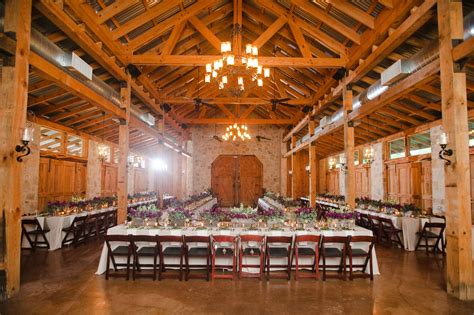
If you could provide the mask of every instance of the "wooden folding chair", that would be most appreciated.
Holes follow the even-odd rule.
[[[291,280],[291,256],[292,240],[292,236],[267,236],[266,241],[266,258],[267,278],[267,282],[271,278],[270,274],[271,268],[285,268],[286,270],[283,275],[281,274],[274,274],[272,278],[287,278],[287,280]],[[282,258],[286,258],[288,263],[284,264],[271,264],[271,258],[281,259]],[[274,244],[276,246],[270,246]]]
[[[107,248],[107,258],[106,281],[111,277],[124,277],[129,281],[129,273],[131,264],[130,259],[131,261],[133,254],[132,241],[130,235],[105,235],[105,240]],[[126,263],[117,262],[115,257],[126,257]],[[125,274],[120,274],[118,267],[125,267],[126,269]],[[110,261],[111,259],[114,269],[115,273],[110,274]],[[113,246],[117,243],[121,243],[116,246]]]
[[[25,236],[30,246],[33,251],[37,248],[44,248],[51,249],[45,234],[49,232],[48,228],[43,229],[40,224],[37,218],[27,219],[25,218],[21,220],[22,232],[21,241]]]
[[[158,236],[159,244],[159,256],[160,260],[159,279],[160,281],[164,278],[177,278],[182,282],[183,274],[183,261],[185,253],[184,240],[183,236],[176,236],[169,235],[165,236]],[[164,274],[168,267],[174,268],[178,268],[178,274]],[[173,263],[166,263],[166,259],[172,259],[174,258],[179,259],[179,264]]]
[[[319,278],[319,269],[320,245],[321,235],[296,235],[295,238],[293,250],[293,256],[295,260],[295,280],[298,280],[300,278],[315,278],[317,281]],[[299,264],[299,257],[304,258],[314,258],[314,262],[311,264]],[[315,274],[300,274],[300,268],[311,268],[311,271]],[[312,243],[311,246],[306,243]]]
[[[441,222],[425,222],[422,232],[416,232],[419,237],[415,250],[418,250],[419,247],[424,247],[426,250],[426,254],[429,254],[429,249],[432,248],[432,252],[435,253],[439,251],[439,243],[441,242],[442,249],[441,251],[444,256],[445,252],[444,231],[446,227],[446,224]],[[434,244],[429,244],[429,240],[434,240]],[[425,244],[420,243],[424,239]]]
[[[184,236],[185,246],[185,265],[186,263],[185,280],[187,281],[191,278],[205,278],[208,282],[210,278],[210,269],[211,245],[209,236]],[[207,264],[190,264],[190,259],[205,259]],[[204,270],[207,272],[204,274],[190,274],[190,270]],[[199,246],[192,246],[192,244],[196,244]],[[205,246],[201,245],[205,244]]]
[[[399,245],[401,249],[404,249],[404,246],[399,234],[401,234],[402,230],[395,227],[391,218],[381,218],[383,217],[379,218],[379,219],[381,231],[380,236],[381,234],[381,242],[385,241],[389,247],[393,244]]]
[[[361,277],[363,278],[368,277],[373,281],[373,264],[372,257],[375,240],[374,236],[351,236],[349,240],[349,244],[348,251],[349,255],[350,275],[349,277],[351,281],[356,277]],[[364,243],[368,244],[368,251],[358,247],[354,247],[353,245],[358,243]],[[353,264],[353,257],[359,258],[363,258],[365,261],[361,264]],[[362,268],[361,274],[354,274],[354,268]],[[367,266],[369,263],[369,274],[366,273]]]
[[[88,216],[87,215],[83,216],[76,216],[70,226],[62,229],[62,231],[66,233],[62,241],[62,246],[64,246],[72,244],[76,246],[80,243],[84,242],[86,239],[86,231]]]
[[[341,279],[346,280],[347,271],[346,264],[346,258],[349,239],[347,236],[323,236],[321,244],[321,255],[323,263],[322,265],[323,271],[323,282],[329,277],[343,278]],[[339,264],[328,264],[326,261],[327,258],[339,258],[340,261]],[[328,268],[337,268],[338,275],[327,275],[326,272]],[[337,244],[342,248],[332,246],[328,246],[328,244]]]
[[[261,280],[263,279],[265,263],[265,236],[261,235],[241,235],[240,238],[239,263],[239,279],[243,277],[257,277]],[[243,263],[244,258],[249,259],[259,258],[259,264],[249,264]],[[257,273],[244,272],[242,268],[259,268],[259,272]]]
[[[159,240],[158,236],[144,235],[132,235],[131,239],[133,246],[133,254],[134,258],[133,263],[133,281],[138,277],[151,277],[155,281],[157,278],[157,272],[160,268],[158,260],[159,254]],[[151,258],[153,261],[153,263],[144,263],[140,262],[140,258]],[[151,267],[152,269],[152,273],[142,273],[144,267],[146,268]]]
[[[212,267],[211,272],[211,278],[214,279],[221,278],[226,279],[230,279],[234,280],[237,267],[237,245],[238,239],[236,236],[213,235],[211,238],[211,247],[212,251],[211,264]],[[232,264],[217,264],[217,259],[224,259],[228,258],[232,259]],[[223,272],[223,274],[217,274],[215,269],[221,269]],[[232,270],[230,274],[225,274],[225,269],[231,269]]]

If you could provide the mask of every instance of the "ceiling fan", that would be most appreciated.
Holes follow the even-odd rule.
[[[199,112],[201,108],[202,105],[207,106],[211,108],[215,108],[215,106],[204,101],[204,100],[199,97],[199,86],[198,87],[197,85],[197,97],[193,99],[195,107],[195,112]],[[197,69],[197,81],[200,78],[199,73],[200,66]],[[198,83],[198,84],[199,85],[199,80]]]
[[[270,103],[271,106],[272,104],[272,111],[275,112],[277,108],[277,104],[278,105],[295,108],[293,107],[299,107],[296,105],[294,105],[287,103],[292,98],[276,98],[276,89],[275,72],[275,68],[273,68],[273,80],[274,84],[273,93],[273,98],[269,99],[267,99]],[[276,48],[275,46],[274,53]]]

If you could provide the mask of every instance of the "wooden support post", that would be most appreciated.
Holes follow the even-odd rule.
[[[344,143],[346,162],[345,170],[345,194],[346,202],[351,209],[355,209],[355,178],[354,155],[354,130],[353,123],[348,120],[348,115],[352,110],[352,90],[346,86],[343,93],[344,119]]]
[[[318,159],[316,153],[316,146],[315,142],[311,142],[309,149],[309,160],[310,172],[309,177],[310,175],[309,186],[309,192],[310,206],[315,208],[316,202],[317,187],[318,177]],[[309,129],[309,134],[311,138],[314,135],[315,127],[315,121],[311,120],[308,125]]]
[[[126,82],[122,82],[120,91],[122,103],[122,108],[124,108],[126,112],[126,120],[120,120],[119,131],[119,152],[120,156],[118,168],[117,186],[118,206],[118,222],[121,223],[125,221],[127,217],[128,195],[128,173],[129,171],[127,162],[129,150],[129,126],[130,114],[131,92],[131,79],[129,73]]]
[[[466,83],[466,74],[459,72],[458,65],[453,62],[452,47],[452,40],[462,40],[463,28],[462,1],[438,0],[438,20],[441,80],[442,112],[442,118],[444,130],[448,135],[449,140],[447,149],[453,149],[453,155],[449,157],[451,164],[445,166],[445,184],[447,257],[447,292],[462,300],[474,299],[474,288],[472,270],[472,241],[470,195],[470,167]]]
[[[4,266],[6,277],[6,295],[1,298],[11,297],[20,291],[21,223],[22,164],[16,160],[17,154],[14,147],[21,144],[21,130],[25,125],[27,113],[27,102],[31,21],[32,0],[6,0],[5,7],[4,32],[16,40],[15,55],[3,58],[2,79],[0,86],[0,116],[2,120],[0,127],[0,201],[1,209],[0,213],[1,223],[5,228],[5,239]]]

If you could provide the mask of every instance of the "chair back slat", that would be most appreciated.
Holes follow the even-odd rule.
[[[210,237],[208,236],[185,236],[184,238],[186,243],[210,243]]]
[[[184,243],[183,236],[169,235],[159,235],[158,238],[160,243]]]
[[[371,243],[375,242],[375,238],[374,236],[370,236],[364,235],[366,236],[351,236],[350,238],[350,242],[353,243],[359,243],[357,242],[364,243]]]
[[[241,235],[240,238],[241,242],[263,242],[265,238],[265,236],[261,235]]]
[[[272,243],[282,243],[291,244],[292,242],[292,236],[267,236],[266,240],[267,244]]]
[[[323,236],[322,239],[322,243],[338,243],[345,244],[347,243],[349,238],[346,236]]]
[[[212,235],[211,237],[214,243],[215,242],[219,243],[230,242],[235,242],[237,238],[235,237],[237,236],[219,235]]]
[[[310,242],[319,243],[321,239],[321,235],[296,235],[295,238],[295,242],[296,244],[300,242]]]

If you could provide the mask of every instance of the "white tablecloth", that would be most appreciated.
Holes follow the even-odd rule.
[[[198,235],[202,236],[215,235],[240,235],[245,234],[275,236],[289,236],[309,234],[321,234],[325,236],[372,235],[372,231],[357,226],[354,230],[332,231],[327,230],[323,231],[312,230],[308,231],[296,231],[296,232],[288,230],[284,231],[244,231],[240,229],[228,230],[219,230],[216,228],[212,229],[212,228],[202,230],[186,229],[155,229],[133,228],[129,228],[124,225],[119,225],[109,229],[107,233],[110,235],[171,235]],[[98,275],[102,274],[106,271],[107,255],[107,248],[104,242],[103,249],[101,255],[100,260],[96,274]],[[379,271],[375,248],[373,250],[373,259],[372,261],[374,274],[379,275]],[[354,247],[361,246],[359,247],[367,249],[369,245],[362,243],[360,244],[354,244]],[[307,259],[300,258],[300,264],[307,264],[312,263]],[[168,263],[179,263],[179,259],[170,258]],[[360,258],[354,258],[354,264],[358,264],[362,262]],[[125,258],[117,257],[117,262],[124,262]],[[326,263],[332,263],[331,260],[337,260],[337,258],[328,258]],[[272,264],[282,263],[275,259],[272,258]],[[224,262],[225,264],[231,263],[231,260]],[[244,263],[248,263],[246,260]]]
[[[362,213],[379,217],[387,218],[391,219],[395,227],[402,230],[402,235],[401,237],[406,251],[414,251],[419,237],[416,233],[422,231],[423,227],[426,222],[444,222],[441,218],[433,217],[417,218],[398,216],[361,209],[356,209],[356,211]],[[439,249],[443,248],[442,247],[440,242]],[[435,242],[430,240],[431,244]]]
[[[115,207],[103,209],[93,211],[69,215],[61,216],[38,216],[36,217],[39,223],[43,229],[47,228],[51,231],[45,234],[50,246],[50,250],[54,250],[58,249],[62,247],[62,241],[65,235],[62,229],[69,227],[73,221],[76,216],[80,216],[91,215],[96,213],[105,212],[116,209]],[[22,248],[29,248],[30,245],[24,235],[22,242]],[[27,218],[31,219],[35,216],[27,216],[23,218]]]

